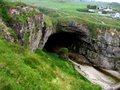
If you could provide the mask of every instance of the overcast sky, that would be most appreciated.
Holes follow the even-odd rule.
[[[120,0],[96,0],[99,1],[110,2],[119,2],[120,4]]]

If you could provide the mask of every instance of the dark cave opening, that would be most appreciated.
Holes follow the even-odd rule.
[[[50,36],[49,37],[44,47],[44,49],[48,52],[52,52],[58,54],[60,57],[68,59],[68,58],[72,60],[73,61],[78,62],[76,63],[83,64],[92,65],[89,61],[87,57],[86,58],[87,49],[92,49],[90,44],[84,40],[88,37],[87,36],[86,33],[82,32],[81,33],[75,32],[58,32],[60,33],[55,33]],[[60,53],[61,49],[60,51],[61,48],[66,48],[68,49],[68,53],[67,55],[63,54]]]
[[[45,50],[49,52],[57,52],[59,49],[64,47],[69,49],[73,51],[75,51],[75,47],[77,51],[78,49],[77,48],[81,42],[81,45],[83,43],[82,38],[86,37],[85,33],[70,32],[57,32],[59,33],[55,33],[50,36],[47,41],[44,47]]]

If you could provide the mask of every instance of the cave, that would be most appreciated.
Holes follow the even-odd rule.
[[[78,54],[79,50],[79,46],[80,48],[81,44],[82,46],[85,41],[83,41],[83,38],[86,38],[86,34],[83,32],[77,33],[79,32],[57,32],[59,33],[55,33],[50,36],[49,37],[46,43],[45,44],[44,49],[49,52],[57,52],[59,49],[64,47],[69,49],[70,50],[74,52],[77,52]]]

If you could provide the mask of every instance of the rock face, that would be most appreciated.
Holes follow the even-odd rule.
[[[104,30],[97,29],[96,34],[97,34],[96,37],[94,45],[92,42],[92,44],[96,50],[96,52],[94,52],[94,55],[88,54],[87,55],[95,64],[108,69],[116,69],[120,70],[120,67],[118,65],[119,60],[116,59],[120,59],[119,56],[120,58],[120,32],[114,29]],[[99,62],[96,62],[97,61]]]
[[[47,27],[46,24],[46,22],[44,22],[44,15],[39,15],[41,14],[37,15],[36,15],[31,18],[28,18],[27,21],[27,30],[25,30],[29,33],[30,33],[29,41],[30,43],[30,48],[33,52],[34,51],[38,48],[43,48],[44,45],[48,38],[52,32],[52,28],[51,27]]]
[[[98,28],[94,31],[94,35],[92,30],[91,32],[91,29],[85,25],[79,23],[73,22],[69,22],[67,23],[59,23],[60,25],[58,26],[61,26],[61,30],[69,32],[76,32],[80,33],[82,32],[86,33],[87,37],[83,38],[80,38],[84,41],[82,43],[78,43],[73,47],[74,51],[75,51],[83,55],[93,64],[103,68],[117,70],[120,72],[120,32],[115,29],[114,29],[103,30]]]
[[[43,48],[43,47],[49,36],[53,31],[52,29],[52,25],[49,25],[47,21],[49,20],[45,18],[49,18],[48,17],[40,13],[39,9],[29,6],[23,5],[18,6],[20,5],[14,7],[12,6],[5,6],[3,7],[5,10],[7,14],[5,14],[8,18],[7,22],[5,22],[7,26],[8,27],[14,30],[15,33],[17,37],[18,42],[23,46],[29,48],[33,51],[34,51],[39,48]],[[7,38],[5,39],[9,39],[12,37],[8,36],[4,36]],[[3,17],[5,16],[3,15],[2,15]],[[5,29],[4,30],[6,33]]]
[[[14,36],[11,34],[11,29],[6,26],[3,22],[2,18],[0,16],[0,37],[1,37],[13,43],[15,42]]]

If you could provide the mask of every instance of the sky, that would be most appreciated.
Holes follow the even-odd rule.
[[[119,2],[120,4],[120,0],[96,0],[99,1],[110,2]]]

